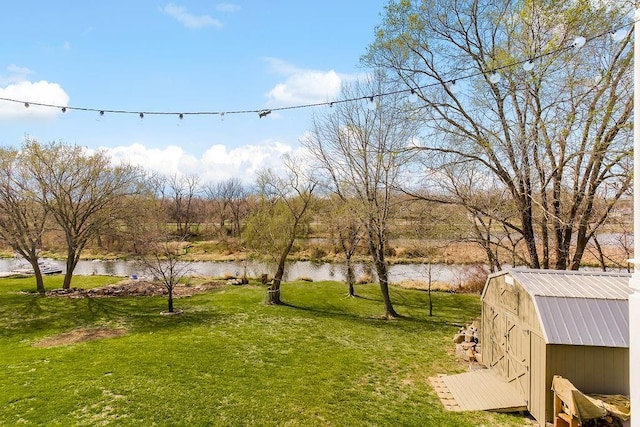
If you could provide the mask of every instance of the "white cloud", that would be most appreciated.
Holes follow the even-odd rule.
[[[220,21],[208,15],[195,15],[188,12],[186,8],[169,3],[161,10],[166,14],[172,17],[185,26],[185,27],[193,29],[198,29],[211,26],[217,28],[221,28],[225,25]]]
[[[21,67],[17,65],[11,64],[6,68],[7,74],[0,74],[0,86],[5,86],[10,84],[15,83],[21,82],[27,80],[28,76],[34,74],[34,71],[26,67]]]
[[[240,6],[232,3],[219,3],[215,6],[218,11],[231,13],[239,11],[241,8]]]
[[[344,81],[357,79],[359,77],[355,75],[340,74],[333,70],[325,71],[299,68],[284,61],[274,58],[265,58],[272,71],[285,76],[284,82],[278,84],[274,87],[266,94],[272,106],[286,106],[329,102],[338,97],[341,86]]]
[[[25,80],[21,80],[14,83],[10,83],[5,88],[0,87],[0,98],[29,102],[29,108],[25,108],[25,106],[22,102],[0,101],[0,120],[11,120],[19,118],[47,118],[56,117],[60,110],[53,108],[36,106],[30,103],[38,103],[62,106],[67,106],[69,97],[59,84],[45,81],[31,82]],[[20,69],[24,71],[28,69]]]
[[[278,169],[282,165],[281,154],[294,152],[293,148],[284,144],[273,141],[267,141],[259,145],[248,145],[231,149],[221,144],[213,145],[199,158],[187,153],[180,147],[172,145],[162,149],[154,148],[148,148],[138,143],[127,146],[121,146],[113,148],[102,148],[113,160],[115,164],[128,163],[141,166],[149,171],[170,175],[177,174],[188,175],[197,174],[204,183],[210,181],[217,182],[236,177],[249,184],[255,180],[256,172],[264,168]]]

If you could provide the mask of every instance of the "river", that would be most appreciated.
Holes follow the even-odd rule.
[[[273,268],[269,268],[266,264],[259,262],[191,262],[189,266],[189,274],[220,278],[225,277],[242,277],[245,270],[248,277],[259,277],[263,274],[268,273],[272,276]],[[340,264],[322,263],[306,261],[299,261],[288,264],[284,280],[289,281],[305,278],[315,281],[324,281],[328,280],[345,281],[344,265]],[[133,261],[95,261],[80,260],[74,272],[75,275],[104,275],[121,276],[144,275],[140,265]],[[426,281],[428,274],[428,266],[423,264],[401,264],[389,266],[390,281],[395,283],[407,280],[417,280]],[[433,264],[431,272],[432,280],[454,284],[459,284],[470,267],[457,265]],[[364,276],[375,277],[375,272],[369,264],[360,263],[355,264],[356,280]],[[0,272],[8,272],[17,267],[18,262],[14,259],[0,259]],[[46,259],[48,263],[60,266],[64,272],[65,266],[64,261]]]

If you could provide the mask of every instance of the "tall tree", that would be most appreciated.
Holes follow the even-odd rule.
[[[274,277],[269,289],[268,304],[281,304],[281,293],[280,286],[284,276],[287,258],[295,242],[296,237],[313,201],[313,192],[317,183],[300,168],[300,163],[290,157],[284,157],[285,173],[279,176],[271,170],[262,171],[258,177],[257,183],[260,202],[258,209],[250,216],[245,232],[247,245],[254,251],[272,258],[276,266]]]
[[[108,156],[101,152],[90,154],[82,147],[53,142],[43,146],[34,140],[27,140],[23,147],[23,158],[26,166],[42,190],[38,201],[53,217],[64,233],[67,248],[66,271],[63,283],[64,290],[70,288],[73,272],[85,247],[104,226],[117,224],[120,217],[128,215],[126,203],[121,203],[125,196],[138,192],[142,174],[139,168],[128,165],[113,166]]]
[[[328,202],[328,211],[324,213],[327,226],[335,245],[339,248],[340,253],[344,256],[345,262],[345,276],[348,287],[348,296],[355,297],[355,284],[356,280],[353,262],[353,258],[365,236],[365,230],[362,223],[357,216],[354,215],[354,209],[348,207],[347,203],[335,195],[329,195]]]
[[[401,0],[389,2],[383,24],[377,29],[376,38],[363,59],[366,64],[387,70],[394,80],[417,93],[428,118],[425,122],[428,144],[421,149],[442,154],[448,164],[474,164],[499,180],[519,213],[519,220],[514,225],[526,244],[528,265],[535,268],[578,269],[586,246],[631,182],[624,165],[631,151],[632,80],[631,76],[632,52],[630,25],[620,41],[614,41],[607,32],[630,22],[629,3],[600,2],[583,0],[574,2],[490,0]],[[600,189],[609,183],[619,190],[611,197],[609,209],[594,210],[594,203]]]
[[[175,174],[168,177],[166,181],[167,188],[165,193],[172,204],[172,216],[176,224],[176,233],[180,236],[187,236],[191,234],[191,229],[196,221],[196,216],[195,201],[200,191],[200,180],[198,176],[194,175],[181,175]]]
[[[25,167],[21,154],[17,150],[0,148],[0,239],[26,260],[32,267],[35,275],[37,292],[45,293],[44,283],[38,261],[43,235],[48,218],[47,211],[43,205],[38,202],[41,189]]]
[[[370,100],[369,96],[384,92],[379,76],[343,86],[340,99],[361,99],[353,102],[337,102],[328,112],[314,117],[310,135],[303,143],[318,162],[318,170],[324,173],[329,189],[344,201],[366,230],[368,248],[377,274],[387,317],[397,317],[389,293],[389,277],[386,256],[389,238],[389,222],[393,214],[395,188],[399,186],[407,169],[410,154],[407,149],[413,142],[419,122],[411,110],[403,108],[406,98],[396,93]]]
[[[247,208],[249,191],[239,178],[231,178],[227,180],[215,183],[209,183],[204,186],[204,193],[209,202],[214,203],[214,210],[219,226],[221,237],[223,237],[230,233],[233,236],[239,236],[241,229],[241,222],[247,212]],[[229,231],[226,224],[229,219],[231,220],[231,228]]]

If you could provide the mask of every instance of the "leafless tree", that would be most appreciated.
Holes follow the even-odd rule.
[[[204,186],[203,190],[206,197],[209,202],[214,204],[214,210],[219,226],[221,238],[229,234],[236,237],[240,235],[241,229],[241,223],[248,212],[247,208],[248,204],[249,191],[239,178],[231,178],[225,181],[214,183],[209,183]],[[231,219],[231,229],[227,230],[227,221]]]
[[[389,221],[393,214],[394,191],[407,176],[403,176],[409,161],[409,154],[406,148],[412,144],[419,122],[410,110],[402,107],[406,97],[391,95],[370,100],[369,96],[383,91],[378,75],[367,80],[344,86],[341,95],[344,99],[361,99],[361,102],[337,102],[328,112],[314,117],[310,135],[303,143],[318,162],[318,170],[324,173],[330,191],[347,203],[366,231],[368,248],[378,277],[387,317],[397,317],[389,295],[388,267],[386,259],[389,237]]]
[[[509,0],[392,1],[386,9],[386,16],[364,60],[366,64],[387,70],[394,80],[417,93],[421,101],[417,104],[426,114],[423,152],[440,153],[445,164],[473,164],[500,180],[520,215],[512,230],[521,234],[526,247],[528,265],[535,268],[578,269],[587,244],[606,220],[608,213],[630,184],[631,176],[625,167],[631,152],[632,79],[631,68],[633,54],[629,3],[597,2],[514,2]],[[619,191],[611,196],[609,209],[595,211],[594,203],[599,190],[608,183],[616,185]],[[613,41],[606,30],[625,25],[628,32],[621,42]],[[580,48],[572,44],[577,36],[584,36],[589,43]]]
[[[45,293],[44,283],[38,260],[42,242],[42,237],[46,229],[48,214],[44,206],[38,202],[40,195],[41,188],[29,173],[29,168],[25,168],[21,155],[17,150],[4,148],[0,148],[0,239],[26,260],[32,267],[35,275],[37,292]]]
[[[76,266],[85,247],[104,226],[117,224],[120,218],[129,215],[126,204],[122,202],[125,196],[137,193],[140,189],[141,169],[129,165],[113,166],[109,157],[101,152],[90,154],[82,147],[53,142],[43,146],[34,140],[27,140],[24,145],[22,157],[25,165],[41,190],[37,195],[38,201],[52,216],[64,232],[67,250],[66,270],[62,288],[68,289]]]
[[[355,288],[356,278],[353,263],[353,257],[356,253],[365,237],[365,229],[362,223],[354,213],[354,209],[350,208],[345,201],[335,195],[329,195],[328,200],[328,212],[324,212],[324,219],[327,223],[327,227],[334,242],[345,259],[345,275],[348,288],[348,296],[352,297],[356,297]]]
[[[175,288],[183,277],[189,273],[191,265],[183,260],[185,251],[186,236],[182,236],[177,239],[174,235],[167,232],[166,228],[162,227],[155,237],[147,242],[145,253],[140,259],[143,268],[165,287],[167,291],[168,305],[167,312],[174,313],[173,295]]]
[[[197,222],[197,216],[195,206],[196,199],[201,190],[200,185],[200,178],[196,175],[181,175],[176,174],[167,177],[165,193],[167,199],[171,204],[171,215],[176,224],[176,234],[180,236],[191,234],[193,225]]]

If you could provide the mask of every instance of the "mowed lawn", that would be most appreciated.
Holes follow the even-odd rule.
[[[434,316],[429,318],[426,292],[392,287],[392,298],[402,318],[390,321],[382,319],[383,307],[377,285],[358,285],[359,298],[347,298],[345,284],[297,282],[283,284],[282,296],[287,306],[264,306],[265,288],[258,286],[226,286],[198,295],[177,299],[174,305],[185,313],[174,316],[163,316],[159,313],[167,308],[165,297],[89,298],[42,297],[20,291],[35,289],[32,278],[0,280],[0,425],[37,425],[240,426],[244,425],[267,426],[516,426],[526,424],[522,416],[480,412],[454,413],[445,411],[430,386],[427,378],[438,374],[464,371],[465,367],[453,354],[452,338],[459,326],[480,315],[479,296],[434,293]],[[117,331],[117,336],[42,347],[43,342],[69,332],[92,331]],[[75,277],[73,285],[84,289],[118,281],[114,278]],[[61,286],[61,277],[46,277],[47,290]]]

